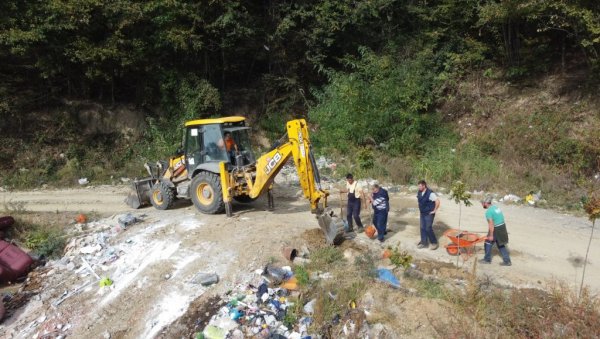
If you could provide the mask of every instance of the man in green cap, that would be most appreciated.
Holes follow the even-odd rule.
[[[480,260],[480,263],[487,264],[491,264],[491,253],[494,242],[497,246],[503,259],[501,266],[511,266],[511,261],[506,244],[508,244],[508,234],[503,214],[499,207],[493,204],[493,197],[488,195],[481,201],[483,209],[486,209],[485,217],[488,224],[488,232],[484,247],[485,249],[485,253],[484,258]]]

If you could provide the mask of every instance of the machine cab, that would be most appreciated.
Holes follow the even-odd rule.
[[[245,117],[226,117],[226,118],[194,120],[186,122],[186,127],[184,145],[184,150],[188,172],[193,173],[196,168],[200,167],[215,173],[218,172],[218,166],[220,162],[224,161],[235,167],[251,165],[255,163],[255,159],[251,149],[249,134],[250,127],[245,126]]]

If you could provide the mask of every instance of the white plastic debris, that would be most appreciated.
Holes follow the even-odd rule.
[[[83,247],[80,249],[80,253],[85,254],[92,254],[97,252],[101,250],[102,248],[102,246],[98,244],[94,245],[96,246],[87,246]]]

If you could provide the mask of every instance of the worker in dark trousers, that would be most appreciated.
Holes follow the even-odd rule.
[[[436,194],[432,190],[427,187],[427,183],[423,180],[418,182],[418,192],[417,197],[420,213],[420,228],[421,240],[416,247],[420,249],[427,248],[429,243],[431,244],[431,250],[435,250],[439,247],[437,239],[433,230],[433,221],[436,213],[440,206],[440,201]]]
[[[380,243],[383,243],[386,232],[387,226],[388,214],[390,209],[388,192],[380,186],[379,182],[376,181],[373,185],[373,191],[369,199],[371,203],[374,212],[373,217],[373,223],[377,231],[377,236]]]
[[[486,209],[485,217],[488,224],[488,232],[484,246],[485,252],[484,258],[480,260],[480,263],[487,264],[491,264],[492,254],[492,248],[494,244],[496,244],[503,259],[501,266],[512,266],[508,249],[505,247],[508,243],[508,234],[504,216],[501,210],[497,205],[493,204],[493,196],[487,196],[481,201],[483,209]]]
[[[348,193],[347,212],[348,232],[354,231],[352,218],[357,224],[358,233],[364,231],[364,228],[360,218],[361,202],[362,204],[361,198],[363,198],[363,193],[362,188],[357,181],[355,181],[352,174],[348,173],[346,176],[346,180],[347,182],[345,190],[341,190],[342,193]]]

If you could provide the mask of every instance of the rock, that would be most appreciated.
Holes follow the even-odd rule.
[[[301,257],[298,257],[294,259],[294,264],[297,265],[303,266],[311,262],[311,261],[312,260]]]
[[[397,193],[401,191],[401,187],[399,186],[392,186],[387,189],[389,193]]]
[[[348,262],[349,262],[353,263],[355,258],[357,255],[357,251],[356,251],[352,249],[348,248],[343,253],[344,258],[348,260]]]
[[[196,284],[200,284],[203,286],[208,286],[217,283],[219,280],[219,276],[215,273],[207,273],[201,272],[197,274],[192,278],[191,283]]]
[[[308,258],[310,256],[310,252],[307,246],[306,245],[302,245],[300,251],[301,252],[297,255],[304,258]]]
[[[316,303],[317,300],[316,299],[312,299],[304,305],[303,310],[306,314],[312,315],[314,312],[314,307]]]
[[[386,326],[380,323],[378,323],[371,326],[369,333],[369,337],[372,338],[385,338],[388,333]]]
[[[112,338],[111,337],[111,334],[107,331],[106,330],[103,334],[103,338],[108,339]]]
[[[362,307],[367,310],[372,310],[373,306],[375,305],[375,301],[374,297],[371,292],[366,292],[361,299],[361,303],[360,301]]]

